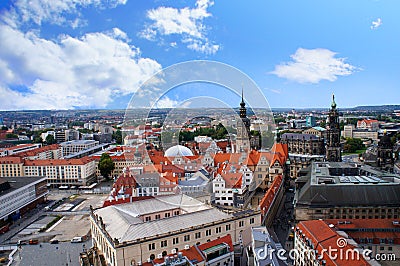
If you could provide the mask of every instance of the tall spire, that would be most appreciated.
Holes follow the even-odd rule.
[[[335,109],[337,105],[336,104],[335,100],[335,96],[336,95],[332,94],[332,101],[331,106],[334,110]]]
[[[240,109],[240,117],[243,118],[247,117],[247,111],[245,105],[243,94],[243,85],[242,87],[242,97],[240,105],[241,106]]]
[[[241,101],[240,106],[244,108],[245,106],[244,98],[243,95],[244,95],[243,92],[243,85],[242,83],[242,88]]]

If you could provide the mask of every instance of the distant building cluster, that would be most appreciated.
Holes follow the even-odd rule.
[[[377,256],[399,256],[400,183],[399,142],[400,125],[365,115],[352,117],[340,113],[334,95],[328,111],[299,113],[293,110],[276,116],[277,135],[271,134],[272,118],[249,116],[243,96],[235,118],[218,117],[230,131],[220,139],[214,139],[212,134],[194,134],[197,130],[208,133],[221,125],[218,120],[207,116],[196,116],[187,121],[177,118],[169,127],[177,130],[169,136],[175,141],[161,141],[167,126],[162,123],[166,116],[161,110],[153,111],[144,121],[136,118],[118,131],[105,122],[80,121],[79,126],[59,127],[41,133],[42,144],[22,143],[15,146],[6,141],[0,149],[0,230],[45,199],[49,188],[89,188],[104,180],[99,166],[101,158],[108,155],[113,165],[109,175],[112,182],[101,208],[90,208],[90,222],[93,246],[80,254],[80,265],[291,265],[378,265]],[[330,248],[335,248],[340,252],[356,254],[370,250],[371,261],[365,258],[334,258],[323,254]],[[260,256],[265,249],[293,251],[293,257],[286,261],[275,253],[265,257]],[[113,126],[122,126],[120,118],[112,116]],[[193,138],[183,140],[178,137],[179,130]],[[0,132],[1,139],[12,132],[5,129]],[[52,116],[50,123],[57,124],[61,118]],[[271,141],[270,148],[264,148],[263,141]],[[349,152],[350,145],[358,145],[353,153]],[[113,143],[117,136],[121,145]]]

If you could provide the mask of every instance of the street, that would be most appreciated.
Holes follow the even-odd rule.
[[[292,191],[286,191],[280,206],[277,214],[274,220],[273,227],[274,230],[279,239],[280,242],[285,249],[286,247],[286,242],[292,226],[294,226],[294,221],[293,214],[294,210],[292,202],[293,202],[294,192]]]

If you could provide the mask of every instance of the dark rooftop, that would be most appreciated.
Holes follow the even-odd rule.
[[[39,177],[36,176],[32,177],[4,177],[0,178],[0,196],[6,195],[7,194],[13,191],[33,183],[40,181],[45,181],[47,177]],[[4,190],[1,188],[5,188]]]

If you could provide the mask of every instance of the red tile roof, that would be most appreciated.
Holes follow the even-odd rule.
[[[214,246],[225,243],[226,244],[229,246],[229,251],[232,252],[233,250],[233,246],[232,239],[230,234],[227,234],[227,235],[212,241],[208,242],[205,243],[198,246],[201,251],[203,251]]]
[[[295,232],[298,238],[302,239],[304,233],[304,239],[307,238],[311,241],[313,245],[315,250],[318,250],[318,254],[324,255],[322,259],[326,261],[326,265],[338,265],[355,266],[370,265],[364,258],[361,253],[359,257],[354,259],[346,254],[350,254],[352,252],[349,250],[354,250],[355,246],[350,244],[340,235],[324,221],[320,220],[312,220],[310,221],[303,221],[298,224]],[[334,256],[331,258],[326,251],[328,250],[332,250],[336,248],[336,251],[330,255]],[[341,245],[342,242],[344,246]],[[300,234],[300,230],[302,231]],[[321,251],[325,250],[325,252]]]
[[[280,175],[279,174],[274,180],[271,186],[265,194],[261,201],[260,202],[259,207],[261,211],[262,216],[266,215],[268,212],[273,203],[278,191],[280,186],[282,185],[283,177]]]
[[[20,164],[24,162],[24,160],[22,158],[18,157],[11,156],[7,156],[5,157],[0,157],[0,164]]]
[[[22,158],[34,156],[38,155],[40,153],[48,151],[57,150],[61,147],[60,146],[59,144],[53,144],[51,145],[45,146],[38,148],[34,149],[24,152],[16,154],[16,156],[22,157]]]
[[[90,157],[82,157],[84,158],[74,159],[57,159],[37,160],[25,160],[25,166],[44,166],[55,165],[59,166],[64,165],[84,165],[94,161],[94,159]]]
[[[225,181],[225,187],[228,188],[241,188],[242,186],[242,178],[243,174],[241,173],[236,173],[224,172],[224,171],[221,173],[220,174]]]
[[[328,219],[324,220],[327,224],[331,224],[335,226],[335,228],[345,231],[345,232],[359,243],[359,239],[372,238],[374,243],[379,243],[381,239],[393,239],[394,244],[400,244],[400,232],[396,231],[400,228],[400,219]],[[384,230],[386,229],[395,229],[393,230]],[[377,229],[383,229],[378,231]]]

